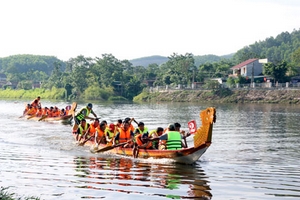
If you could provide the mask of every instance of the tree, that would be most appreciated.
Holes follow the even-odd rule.
[[[271,62],[264,64],[264,67],[263,74],[266,75],[272,76],[274,78],[274,82],[276,81],[283,82],[285,80],[286,74],[286,73],[288,69],[287,63],[284,61],[282,61],[277,64],[275,64]]]
[[[295,50],[292,54],[292,60],[295,65],[299,67],[300,65],[300,46],[299,48]]]

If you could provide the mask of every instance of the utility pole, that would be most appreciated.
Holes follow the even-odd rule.
[[[251,83],[251,87],[253,85],[254,79],[254,62],[252,62],[252,72]]]

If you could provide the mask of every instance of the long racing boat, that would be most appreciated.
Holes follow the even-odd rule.
[[[27,115],[21,116],[29,120],[41,121],[52,122],[53,122],[70,123],[73,118],[74,113],[77,107],[77,103],[75,102],[73,102],[71,106],[70,110],[69,110],[67,115],[63,116],[54,117],[42,116]]]
[[[165,158],[170,159],[178,163],[191,164],[195,162],[204,154],[211,144],[212,138],[213,123],[217,122],[216,121],[216,111],[214,107],[210,107],[200,112],[200,119],[202,123],[201,127],[197,129],[195,127],[195,132],[192,134],[193,138],[194,146],[192,147],[185,148],[178,150],[167,150],[145,149],[139,149],[138,158],[153,158],[158,159]],[[94,153],[107,151],[114,154],[126,156],[133,157],[133,148],[123,148],[118,145],[112,146],[107,146],[104,144],[100,144],[96,147],[94,140],[89,140],[83,144],[85,146],[89,146],[92,153]],[[76,138],[76,134],[73,134],[74,138]]]

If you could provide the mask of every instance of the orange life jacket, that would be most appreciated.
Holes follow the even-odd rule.
[[[122,143],[127,142],[130,138],[131,140],[131,131],[130,127],[126,132],[123,128],[119,128],[119,135],[120,133],[119,138],[119,143]]]
[[[99,127],[99,124],[96,128],[94,122],[90,124],[90,129],[89,130],[90,136],[95,136],[96,130],[98,131],[98,135],[99,135],[99,131],[101,131]]]
[[[49,109],[47,112],[48,117],[53,117],[54,116],[54,112],[52,108],[52,110]]]
[[[142,146],[144,144],[141,139],[141,138],[143,134],[139,134],[135,136],[136,143],[140,146]],[[147,146],[145,148],[147,149],[151,147],[152,147],[152,142],[149,142]]]
[[[99,126],[95,128],[98,134],[97,135],[97,139],[99,139],[100,140],[104,135],[105,134],[104,131],[103,132],[100,128],[100,126]]]
[[[30,109],[27,114],[30,115],[35,115],[37,113],[37,109],[34,107]]]
[[[36,116],[40,117],[40,115],[41,117],[43,113],[43,109],[38,109],[36,113]]]

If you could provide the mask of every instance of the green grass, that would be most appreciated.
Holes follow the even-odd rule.
[[[1,187],[0,190],[0,200],[41,200],[39,199],[41,198],[32,196],[26,197],[19,197],[14,193],[6,191],[8,190],[8,187],[4,188],[6,187]]]

